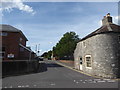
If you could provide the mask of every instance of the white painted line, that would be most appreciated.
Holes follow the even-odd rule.
[[[20,87],[24,87],[26,86],[22,86]]]
[[[52,86],[56,84],[54,83],[53,83],[49,85],[51,85]]]
[[[36,87],[38,85],[33,85]]]
[[[96,81],[100,81],[102,79],[93,79]]]
[[[84,80],[79,80],[82,81]]]
[[[84,81],[83,83],[85,83]]]
[[[111,79],[104,79],[102,80],[108,81]]]
[[[12,86],[8,87],[11,88],[12,88]]]
[[[21,88],[21,86],[17,86],[20,88]]]
[[[75,82],[78,84],[80,82]]]
[[[99,83],[103,82],[102,83],[106,81],[97,81],[98,83],[101,82]]]
[[[29,87],[29,85],[24,86],[27,87]]]
[[[115,80],[111,80],[106,82],[111,82],[111,83],[115,82]]]

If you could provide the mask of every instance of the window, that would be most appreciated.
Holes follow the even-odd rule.
[[[85,57],[86,67],[88,68],[92,68],[92,60],[91,55],[86,55]]]
[[[0,35],[1,36],[7,36],[9,34],[5,32],[1,32]]]
[[[20,42],[24,39],[20,38]]]
[[[20,52],[23,52],[24,50],[24,48],[20,47]]]

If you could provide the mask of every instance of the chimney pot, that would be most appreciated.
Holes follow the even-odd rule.
[[[109,17],[110,15],[110,13],[109,13],[105,16]]]
[[[112,23],[112,16],[111,18],[110,13],[109,13],[105,16],[104,17],[102,20],[102,24],[105,25]]]

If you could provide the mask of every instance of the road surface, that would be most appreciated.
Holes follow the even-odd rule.
[[[2,87],[5,88],[118,88],[118,81],[114,80],[106,79],[100,79],[91,77],[80,73],[75,71],[59,65],[57,64],[53,61],[46,61],[47,71],[36,73],[29,74],[25,75],[15,76],[7,77],[3,78],[2,83]]]

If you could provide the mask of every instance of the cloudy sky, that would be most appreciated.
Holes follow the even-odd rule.
[[[8,24],[13,26],[23,31],[24,35],[25,34],[29,41],[27,43],[28,46],[32,46],[31,47],[34,52],[35,50],[36,45],[40,44],[40,48],[41,52],[42,53],[51,49],[52,49],[52,47],[56,45],[56,44],[60,39],[64,33],[71,31],[77,32],[76,33],[80,36],[78,37],[82,38],[88,34],[95,30],[101,26],[101,19],[109,12],[113,18],[114,23],[117,23],[118,15],[118,3],[116,2],[23,2],[20,0],[11,0],[11,2],[3,2],[1,7],[0,5],[0,12],[2,12],[2,14],[0,14],[1,19],[0,20],[0,24]]]

